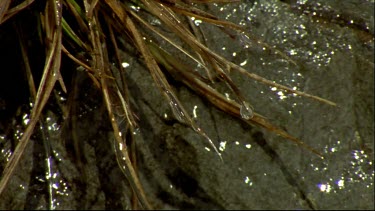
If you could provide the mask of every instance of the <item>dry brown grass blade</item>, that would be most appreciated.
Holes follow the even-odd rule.
[[[62,49],[62,51],[73,61],[78,65],[83,67],[85,69],[90,73],[93,74],[94,72],[90,66],[88,66],[88,65],[77,58],[67,50],[64,46],[63,44]]]
[[[121,63],[120,54],[120,49],[118,49],[117,41],[116,40],[112,26],[110,24],[111,21],[106,16],[110,37],[114,48],[116,60],[118,65],[119,69],[117,73],[112,73],[115,75],[120,75],[120,83],[117,76],[117,95],[121,103],[121,108],[128,123],[128,128],[124,131],[130,131],[130,160],[135,170],[137,171],[136,147],[134,135],[138,127],[138,125],[134,118],[129,101],[129,92],[128,87],[126,81],[125,72],[126,72],[124,68]],[[132,206],[133,209],[138,209],[138,204],[137,194],[133,189]],[[120,166],[121,159],[119,159],[119,156],[116,156]],[[115,147],[116,151],[122,151],[120,150]],[[127,137],[125,133],[122,137]]]
[[[10,4],[11,0],[4,0],[0,1],[0,25],[3,21],[3,18],[7,12]]]
[[[118,49],[117,40],[116,42],[115,36],[113,32],[113,30],[111,26],[109,26],[109,31],[111,40],[114,47],[115,55],[116,59],[119,69],[118,73],[115,75],[120,75],[120,79],[121,83],[116,86],[121,88],[122,89],[118,88],[117,90],[117,94],[119,98],[124,112],[125,112],[125,116],[129,124],[131,132],[134,132],[136,128],[138,128],[137,122],[135,120],[133,114],[132,116],[132,112],[129,101],[129,91],[127,86],[124,67],[121,64],[120,53],[120,49]],[[133,155],[134,159],[133,159],[135,162],[135,158]],[[118,81],[117,79],[116,82]]]
[[[66,55],[73,61],[84,68],[88,73],[88,75],[92,80],[94,84],[95,84],[97,88],[100,88],[100,84],[97,78],[95,78],[94,73],[95,73],[90,66],[81,61],[70,53],[64,46],[62,46],[62,50],[65,54]]]
[[[229,64],[231,68],[255,80],[259,81],[272,87],[276,87],[276,88],[284,90],[291,93],[294,93],[301,96],[313,99],[326,104],[333,106],[337,106],[337,104],[329,100],[313,95],[309,94],[305,92],[299,91],[283,85],[277,83],[264,78],[256,74],[249,72],[246,70],[233,63],[229,62],[228,64]]]
[[[215,70],[217,75],[221,80],[225,81],[228,86],[237,97],[239,99],[239,103],[243,106],[241,108],[243,112],[241,112],[245,118],[252,118],[253,114],[253,110],[251,106],[245,99],[240,91],[237,87],[232,81],[229,75],[228,76],[229,70],[228,65],[224,62],[220,64],[215,59],[215,58],[208,54],[199,50],[196,50],[200,56],[202,58]],[[186,40],[193,39],[195,43],[199,43],[201,46],[205,46],[201,43],[187,30],[173,14],[169,11],[164,13],[164,15],[160,15],[169,25],[176,33],[184,33],[188,37],[182,36],[189,39]],[[210,79],[211,75],[208,69],[205,64],[204,66],[207,71],[208,76]],[[163,8],[161,4],[159,10],[168,11],[168,8]],[[194,45],[189,43],[192,48],[199,49],[199,46]],[[154,12],[157,12],[156,5],[152,5],[152,3],[149,5],[153,6]],[[171,22],[175,22],[174,26],[172,26]]]
[[[26,39],[24,38],[22,29],[23,28],[18,25],[15,27],[16,29],[20,44],[22,57],[23,58],[22,60],[24,64],[26,75],[29,87],[30,95],[32,100],[35,100],[37,91],[36,90],[34,80],[32,75],[32,71],[30,65],[29,59],[27,53],[25,42]]]
[[[137,19],[137,21],[138,21],[143,24],[149,29],[156,34],[162,38],[174,47],[179,50],[184,54],[194,61],[198,64],[202,66],[206,71],[209,77],[210,75],[210,71],[205,64],[197,59],[184,49],[178,45],[169,38],[162,33],[150,24],[137,15],[136,13],[130,10],[127,10],[133,17]],[[197,76],[197,77],[201,77],[198,73]],[[200,56],[199,54],[198,52],[198,56]]]
[[[241,103],[245,101],[241,94],[239,90],[232,82],[229,75],[222,69],[228,65],[220,65],[216,62],[214,57],[206,53],[201,51],[200,46],[205,46],[197,40],[181,23],[172,12],[173,11],[168,11],[168,8],[155,4],[151,1],[144,1],[147,3],[151,3],[147,6],[153,7],[149,9],[156,14],[160,14],[164,11],[163,15],[159,15],[159,18],[177,34],[194,49],[200,54],[200,56],[212,66],[219,78],[226,82],[230,88],[239,99]],[[244,105],[246,108],[247,103],[244,103]],[[206,65],[202,65],[207,69]],[[197,42],[200,45],[196,45]],[[210,74],[207,75],[210,77]]]
[[[102,90],[107,109],[112,126],[114,132],[115,140],[120,147],[121,158],[125,163],[126,175],[131,185],[133,190],[137,195],[138,200],[143,207],[147,209],[152,209],[143,190],[143,188],[138,178],[137,174],[131,161],[126,145],[121,136],[120,130],[112,107],[115,103],[110,99],[110,93],[118,93],[118,88],[112,78],[111,84],[115,84],[109,88],[107,81],[110,78],[101,76],[107,75],[111,76],[111,72],[109,70],[110,65],[108,61],[108,55],[106,50],[102,44],[103,43],[101,35],[103,34],[99,24],[97,10],[93,9],[92,17],[88,18],[91,38],[91,43],[93,47],[93,52],[92,53],[94,69],[97,73],[100,78],[101,90]],[[92,7],[86,0],[85,2],[86,12]],[[122,166],[119,167],[123,168]]]
[[[126,145],[126,144],[120,134],[120,128],[117,121],[112,108],[113,103],[109,96],[110,96],[107,84],[106,79],[102,78],[101,81],[103,94],[109,116],[112,126],[115,138],[116,143],[119,147],[120,152],[122,157],[117,159],[121,159],[125,164],[125,168],[126,169],[125,173],[128,178],[130,183],[138,197],[138,199],[142,206],[147,209],[152,209],[151,205],[150,205],[144,192],[141,184],[139,180],[136,172],[133,167]],[[120,166],[122,170],[124,167]]]
[[[206,59],[216,71],[218,74],[218,78],[225,82],[225,83],[234,94],[237,98],[240,104],[241,104],[241,108],[242,112],[241,113],[243,118],[250,119],[253,117],[253,109],[252,107],[247,101],[243,95],[240,90],[235,84],[227,73],[229,69],[228,66],[224,69],[218,65],[218,63],[212,58],[208,56],[207,55]],[[224,70],[227,69],[227,71]]]
[[[135,44],[142,55],[154,81],[160,89],[169,102],[172,110],[174,114],[179,121],[187,123],[190,126],[199,134],[205,138],[215,151],[218,155],[221,160],[223,160],[218,150],[212,141],[202,129],[196,125],[196,124],[187,112],[174,93],[173,89],[170,86],[165,77],[147,46],[141,35],[138,31],[134,23],[125,12],[121,5],[113,0],[106,0],[107,3],[115,13],[120,20],[130,32],[135,42]]]
[[[57,4],[61,5],[61,2],[57,0],[50,0],[47,4],[47,14],[55,17],[50,23],[46,25],[46,31],[52,32],[46,36],[50,37],[52,41],[48,48],[47,56],[42,78],[40,83],[33,108],[31,112],[29,125],[28,125],[15,150],[9,161],[6,165],[4,169],[2,178],[0,182],[0,195],[4,190],[9,180],[13,174],[27,145],[34,130],[36,124],[56,82],[58,80],[61,57],[61,9]]]
[[[336,106],[336,103],[313,95],[290,88],[266,79],[253,73],[250,73],[237,65],[227,60],[221,56],[212,51],[201,43],[184,27],[180,23],[180,21],[175,19],[175,15],[166,15],[171,12],[165,7],[161,4],[158,4],[152,1],[148,0],[141,0],[148,8],[151,12],[161,20],[177,35],[183,40],[192,48],[196,51],[201,53],[213,58],[223,67],[229,67],[230,70],[235,70],[253,79],[274,87],[309,98],[328,104],[332,106]]]
[[[164,4],[172,10],[178,13],[185,15],[189,17],[194,17],[195,19],[199,19],[205,22],[213,24],[219,27],[225,32],[228,33],[228,29],[234,30],[241,34],[245,41],[250,40],[258,45],[265,47],[279,55],[283,58],[295,65],[297,65],[297,63],[285,54],[279,50],[274,47],[269,46],[269,45],[261,40],[261,39],[249,34],[246,28],[238,25],[232,22],[218,19],[217,17],[209,13],[199,9],[191,5],[182,2],[178,2],[174,4]]]
[[[1,0],[0,3],[0,24],[1,24],[16,14],[22,10],[26,8],[32,3],[35,1],[33,0],[25,0],[25,1],[10,9],[8,9],[10,0]],[[1,7],[4,6],[3,8]]]
[[[181,14],[191,17],[195,17],[196,19],[200,19],[209,23],[211,23],[219,26],[223,26],[227,28],[236,29],[234,30],[244,31],[244,27],[238,25],[228,21],[220,20],[215,16],[209,13],[187,4],[181,3],[177,3],[179,4],[170,5],[166,5],[174,11]]]
[[[186,2],[195,3],[232,3],[239,2],[242,0],[186,0]]]
[[[190,3],[190,4],[193,3],[200,3],[204,4],[211,3],[233,3],[240,2],[240,0],[182,0],[183,2]],[[162,3],[168,3],[173,5],[174,4],[179,3],[182,1],[180,0],[154,0],[159,2]]]
[[[86,7],[86,12],[87,10],[86,15],[86,17],[90,19],[91,17],[92,19],[93,13],[93,12],[99,1],[100,0],[92,0],[89,5],[89,7]],[[87,2],[86,0],[85,2]]]
[[[241,114],[241,105],[234,101],[230,101],[224,96],[206,84],[190,74],[189,68],[186,64],[184,65],[180,65],[183,63],[172,56],[155,45],[150,43],[150,48],[152,48],[155,56],[160,63],[174,76],[178,75],[177,80],[179,80],[202,96],[206,99],[210,101],[213,105],[221,110],[246,122],[260,126],[281,136],[314,153],[322,158],[323,158],[322,154],[315,149],[299,140],[299,139],[291,135],[282,129],[276,126],[270,122],[262,116],[254,112],[254,116],[249,119],[244,119]]]

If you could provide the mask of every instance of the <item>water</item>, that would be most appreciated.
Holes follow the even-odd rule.
[[[228,45],[223,41],[216,41],[226,46],[217,46],[223,54],[234,55],[241,55],[236,61],[238,65],[245,61],[244,68],[279,83],[314,94],[319,95],[338,103],[340,109],[331,108],[316,102],[293,95],[276,89],[259,84],[254,85],[247,82],[240,90],[250,90],[243,92],[252,104],[256,111],[265,116],[274,123],[284,126],[288,131],[326,154],[326,159],[321,162],[309,156],[288,144],[284,145],[279,143],[280,139],[276,138],[272,135],[266,135],[267,139],[274,146],[285,164],[299,173],[295,175],[297,181],[300,180],[309,187],[300,189],[307,195],[310,205],[318,208],[359,207],[373,206],[372,196],[374,175],[373,164],[373,132],[364,132],[373,126],[373,119],[366,117],[365,123],[360,127],[352,125],[353,122],[360,122],[364,116],[373,114],[373,102],[369,99],[373,98],[373,82],[364,78],[373,76],[373,39],[365,41],[358,39],[356,30],[349,26],[338,25],[306,16],[300,13],[291,11],[290,5],[274,1],[255,1],[254,4],[243,3],[238,6],[244,10],[235,10],[230,4],[218,8],[223,18],[240,23],[245,26],[258,37],[290,56],[299,66],[295,66],[282,58],[269,54],[260,46],[253,48],[258,45],[242,35],[242,49]],[[333,7],[322,2],[318,4],[300,1],[300,4],[309,3],[310,9],[316,11],[325,6],[331,11],[338,11],[342,8],[355,7],[350,3]],[[358,203],[353,200],[339,204],[334,202],[346,197],[357,198],[351,194],[364,191],[365,204]],[[352,14],[357,19],[370,20],[368,12]],[[252,182],[253,186],[268,187],[264,182]],[[282,204],[282,197],[274,198],[273,203]],[[365,98],[353,97],[359,90]],[[357,66],[355,60],[360,60],[363,67]],[[365,85],[359,85],[362,80],[366,80]],[[239,18],[245,13],[245,21]],[[356,130],[364,126],[362,133]],[[366,75],[361,78],[359,71]],[[357,75],[354,79],[350,79],[353,74]],[[361,29],[367,32],[367,26]],[[230,153],[227,146],[225,152]],[[355,114],[351,108],[356,108]],[[225,39],[218,35],[218,39]],[[252,198],[256,194],[252,191]],[[361,7],[367,2],[362,2]],[[373,3],[367,3],[373,7]]]
[[[252,107],[251,109],[249,105],[247,102],[242,102],[240,109],[240,114],[243,119],[247,120],[251,119],[254,115]]]

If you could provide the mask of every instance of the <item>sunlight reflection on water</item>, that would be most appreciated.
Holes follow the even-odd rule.
[[[352,43],[351,35],[343,34],[343,29],[332,25],[326,27],[320,19],[316,20],[310,17],[319,16],[320,11],[330,11],[335,10],[331,7],[320,3],[316,3],[317,8],[312,8],[312,10],[318,10],[309,16],[286,12],[285,5],[277,4],[271,1],[256,1],[252,4],[248,2],[239,4],[238,9],[233,9],[233,5],[218,6],[223,15],[226,20],[233,21],[241,25],[248,27],[251,32],[266,40],[268,44],[275,46],[285,52],[294,59],[303,63],[313,71],[327,71],[331,68],[334,68],[331,63],[338,53],[342,52],[355,54],[356,50]],[[330,142],[323,148],[325,154],[337,156],[343,154],[351,154],[350,160],[345,160],[345,156],[338,162],[334,163],[325,161],[324,166],[316,165],[312,163],[311,166],[314,172],[321,173],[322,179],[316,186],[320,192],[327,193],[337,193],[340,191],[350,191],[354,184],[365,186],[367,188],[373,188],[374,173],[372,157],[368,155],[362,150],[353,148],[349,152],[346,145],[353,140],[347,137],[343,137],[335,143]],[[284,71],[278,71],[278,82],[282,84],[287,84],[295,89],[299,89],[304,88],[306,81],[303,72],[298,72],[292,67],[287,66]],[[274,87],[270,87],[270,90],[275,93],[277,97],[271,98],[273,102],[280,101],[284,101],[287,105],[289,100],[291,104],[291,108],[296,108],[296,105],[305,106],[299,102],[290,101],[292,97],[296,97],[296,95],[286,93]],[[241,36],[240,41],[247,44],[240,51],[231,54],[241,55],[252,46],[257,45],[246,36]],[[259,60],[263,66],[273,67],[274,61],[267,62],[260,53],[259,58],[252,58],[252,62]],[[245,58],[239,64],[246,69],[249,69],[251,62]],[[337,136],[328,133],[326,137],[326,141]],[[309,1],[297,1],[297,5],[303,6]],[[222,51],[228,53],[228,46],[223,46]],[[271,25],[267,29],[260,27],[263,24]],[[290,115],[295,113],[293,109],[287,109]],[[348,24],[355,24],[352,19]],[[237,18],[245,14],[245,18]],[[244,182],[249,181],[247,176]],[[340,13],[335,16],[340,18]],[[315,24],[317,27],[310,27]],[[280,70],[282,66],[277,67]],[[370,29],[367,25],[366,29]],[[328,177],[331,173],[332,177]]]

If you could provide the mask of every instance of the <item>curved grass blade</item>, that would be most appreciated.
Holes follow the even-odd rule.
[[[175,18],[177,17],[171,13],[170,9],[166,7],[162,4],[158,4],[152,1],[148,0],[142,0],[143,4],[148,7],[151,12],[161,20],[177,35],[183,40],[193,49],[197,52],[202,53],[203,57],[213,57],[219,65],[224,67],[227,66],[231,69],[238,71],[243,74],[244,74],[253,79],[261,82],[265,84],[273,86],[287,91],[293,93],[306,97],[334,106],[337,106],[334,102],[312,95],[281,85],[266,79],[257,75],[253,73],[250,73],[245,70],[237,65],[229,61],[212,51],[197,40],[181,23],[182,22]],[[206,56],[203,55],[207,54]]]
[[[181,2],[173,4],[163,4],[167,6],[172,10],[189,17],[193,17],[220,27],[220,29],[227,33],[226,29],[231,29],[239,32],[242,37],[247,38],[246,41],[250,40],[267,48],[270,49],[283,58],[295,65],[298,64],[285,54],[279,50],[274,47],[269,46],[269,45],[253,35],[250,35],[247,31],[245,27],[236,24],[232,22],[218,19],[217,17],[195,7],[188,4]]]
[[[216,107],[223,111],[232,115],[248,123],[258,125],[283,137],[310,151],[323,158],[322,154],[315,149],[308,145],[304,143],[300,140],[270,122],[262,116],[254,112],[252,118],[246,119],[242,117],[241,112],[241,105],[233,101],[226,100],[226,97],[221,94],[212,88],[189,73],[187,64],[181,66],[182,62],[173,57],[168,53],[164,51],[155,45],[150,43],[150,48],[152,48],[156,58],[160,64],[161,64],[173,75],[179,75],[175,80],[179,80],[202,96],[209,101]]]
[[[0,2],[0,25],[3,21],[3,18],[7,12],[10,5],[11,0],[4,0]]]
[[[35,1],[33,0],[25,0],[25,1],[10,9],[9,10],[10,1],[12,0],[1,0],[0,3],[0,24],[4,23],[7,20],[19,12],[27,7],[32,3]]]
[[[237,87],[232,81],[228,74],[217,63],[212,57],[204,55],[200,55],[200,57],[205,56],[204,58],[206,62],[210,64],[216,71],[217,73],[219,78],[225,82],[232,91],[237,97],[238,98],[241,105],[243,117],[247,118],[251,118],[253,115],[253,110],[251,106],[245,99],[240,91]],[[133,12],[129,11],[133,16],[137,18],[137,20],[141,22],[147,27],[157,34],[170,43],[175,47],[181,51],[186,55],[187,55],[199,64],[205,68],[208,76],[211,80],[212,82],[212,77],[209,70],[206,65],[204,65],[196,59],[189,54],[183,49],[167,38],[157,30],[146,22]]]
[[[43,71],[43,75],[36,96],[34,106],[31,112],[30,121],[14,152],[9,161],[6,165],[4,169],[2,178],[0,182],[0,195],[4,190],[9,180],[13,174],[17,166],[28,143],[41,114],[42,111],[47,101],[56,82],[59,78],[59,72],[61,61],[61,6],[60,8],[61,2],[58,0],[50,0],[47,4],[47,12],[55,18],[51,21],[46,24],[47,38],[51,38],[49,39],[52,40],[51,44],[48,48],[46,63]]]
[[[108,60],[108,55],[105,48],[102,46],[103,40],[101,36],[103,34],[98,21],[98,14],[94,8],[92,11],[92,17],[88,18],[89,22],[89,26],[91,38],[91,43],[93,47],[92,57],[93,63],[93,69],[97,71],[97,74],[100,78],[100,82],[101,88],[109,116],[112,126],[114,132],[115,140],[120,146],[120,143],[123,147],[121,151],[122,159],[124,160],[127,174],[126,175],[134,191],[137,195],[139,201],[142,206],[147,209],[152,209],[152,208],[147,199],[132,163],[127,149],[125,144],[121,137],[118,122],[115,117],[112,106],[114,105],[110,97],[110,93],[117,93],[118,90],[114,90],[110,89],[108,85],[107,80],[111,79],[112,80],[111,73],[108,68],[110,67]],[[87,1],[85,1],[86,13],[91,10],[94,6],[90,5]],[[119,89],[116,85],[114,89]],[[110,77],[102,77],[106,75]],[[117,84],[112,81],[111,83]]]
[[[48,138],[48,134],[45,130],[46,123],[43,120],[45,119],[41,113],[39,122],[41,135],[45,151],[45,164],[47,171],[47,175],[46,177],[48,185],[48,191],[49,195],[48,199],[49,209],[53,209],[56,208],[54,197],[54,191],[53,185],[55,182],[52,176],[53,168],[53,163],[51,149],[50,138]],[[36,90],[28,57],[26,50],[25,39],[22,32],[22,27],[16,27],[18,38],[19,36],[21,51],[22,55],[25,66],[26,75],[28,80],[30,95],[33,102],[36,98]]]
[[[151,205],[150,205],[144,192],[135,170],[134,169],[126,145],[121,136],[120,129],[112,108],[113,103],[109,96],[109,92],[107,84],[103,77],[101,81],[103,94],[109,116],[112,126],[114,133],[116,144],[121,147],[119,149],[121,153],[121,160],[120,167],[123,171],[123,167],[121,163],[125,163],[125,174],[129,180],[133,189],[137,195],[139,201],[144,208],[148,209],[152,209]]]
[[[197,126],[190,116],[186,111],[175,95],[173,91],[159,67],[148,47],[132,21],[121,6],[113,0],[106,0],[107,4],[108,4],[130,32],[135,42],[135,43],[142,55],[154,81],[161,90],[166,97],[170,103],[170,107],[175,115],[179,120],[184,122],[191,126],[194,130],[204,137],[214,149],[219,156],[222,161],[222,157],[216,147],[213,143],[211,139],[207,136],[201,128]]]

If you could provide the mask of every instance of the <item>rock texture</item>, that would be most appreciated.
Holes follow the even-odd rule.
[[[262,1],[246,1],[232,5],[210,7],[209,11],[231,21],[244,25],[251,33],[290,56],[298,65],[293,64],[270,50],[244,37],[233,40],[219,30],[202,23],[200,27],[206,31],[207,45],[222,55],[250,71],[277,82],[336,102],[338,106],[334,107],[277,90],[233,72],[233,78],[256,111],[324,154],[324,160],[284,139],[260,128],[246,125],[220,111],[179,83],[172,81],[179,98],[200,126],[211,138],[220,150],[223,162],[204,139],[187,126],[175,120],[166,101],[154,84],[151,77],[140,61],[134,59],[124,52],[124,62],[128,62],[127,73],[134,111],[139,118],[139,130],[135,136],[137,151],[139,175],[151,204],[158,209],[372,209],[374,205],[374,100],[374,59],[373,20],[374,2],[326,1],[311,3],[307,1]],[[59,209],[128,209],[131,203],[131,189],[116,160],[110,124],[98,90],[90,88],[90,80],[82,76],[80,95],[76,96],[77,110],[77,126],[58,125],[61,117],[53,108],[49,108],[50,126],[57,122],[57,130],[51,130],[54,172],[54,205]],[[36,135],[23,158],[24,161],[9,185],[8,190],[0,199],[0,209],[49,209],[45,170],[40,169],[44,164],[42,140]],[[7,145],[7,137],[0,137],[2,162],[6,162],[6,152],[12,147]],[[80,152],[74,152],[74,144],[78,144]],[[76,131],[73,138],[72,127]],[[344,17],[336,20],[331,17]]]

